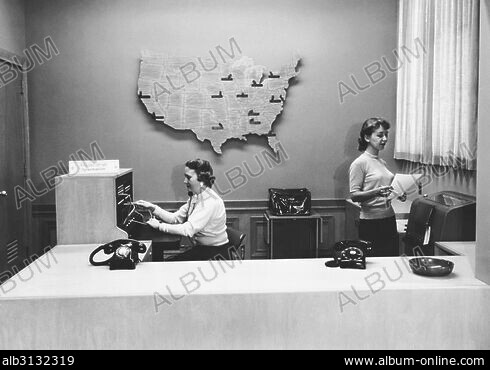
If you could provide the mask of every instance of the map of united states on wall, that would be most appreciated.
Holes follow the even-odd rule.
[[[276,152],[279,141],[271,126],[283,109],[291,79],[298,75],[300,56],[293,56],[289,62],[274,70],[255,64],[251,58],[242,56],[219,64],[215,57],[197,61],[195,57],[172,57],[149,51],[143,51],[140,66],[140,73],[138,83],[138,95],[153,119],[177,130],[192,130],[200,141],[209,140],[215,152],[222,154],[221,146],[228,140],[234,138],[246,141],[246,135],[261,135],[266,136],[270,147]]]

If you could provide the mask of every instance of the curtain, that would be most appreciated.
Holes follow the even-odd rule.
[[[479,36],[479,0],[399,0],[399,21],[398,58],[404,62],[398,72],[397,93],[397,126],[395,142],[395,158],[432,165],[447,166],[468,170],[476,170],[477,129]]]

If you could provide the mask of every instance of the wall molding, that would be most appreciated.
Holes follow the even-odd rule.
[[[247,234],[245,241],[246,246],[245,255],[247,259],[264,259],[269,257],[269,248],[266,242],[267,225],[263,214],[268,208],[268,200],[224,200],[227,213],[227,224]],[[322,218],[322,242],[319,248],[319,257],[328,256],[333,245],[337,241],[345,238],[346,199],[312,199],[312,210],[318,213]],[[34,228],[33,235],[43,243],[39,246],[35,245],[34,249],[41,250],[48,243],[55,246],[56,226],[56,208],[54,204],[32,204],[32,215]],[[168,201],[153,202],[162,208],[170,211],[178,209],[184,202]]]
[[[246,253],[246,258],[253,259],[265,259],[269,258],[269,249],[265,243],[265,239],[267,231],[267,223],[263,216],[250,216],[250,232],[248,253]]]
[[[255,211],[264,211],[268,209],[268,200],[224,200],[225,206],[227,211],[248,211],[246,210]],[[312,199],[312,209],[317,210],[331,210],[336,209],[345,210],[345,199],[332,199],[326,198],[324,199]],[[54,214],[56,210],[55,204],[50,203],[48,204],[32,203],[32,214],[38,216],[50,214]],[[185,201],[156,201],[155,204],[167,210],[175,210],[184,204]]]

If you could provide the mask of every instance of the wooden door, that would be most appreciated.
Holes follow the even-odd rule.
[[[0,283],[26,266],[28,254],[30,205],[23,202],[22,207],[16,206],[15,189],[18,185],[25,189],[27,170],[27,138],[26,125],[27,115],[23,92],[24,88],[23,83],[24,76],[19,70],[16,79],[0,85]],[[5,60],[0,60],[0,66],[5,66]]]

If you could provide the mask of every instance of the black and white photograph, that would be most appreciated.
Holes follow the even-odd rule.
[[[484,366],[490,345],[490,168],[485,162],[490,156],[490,0],[0,0],[0,353],[0,366],[82,366],[83,355],[77,351],[170,350],[325,350],[335,352],[340,366]]]

